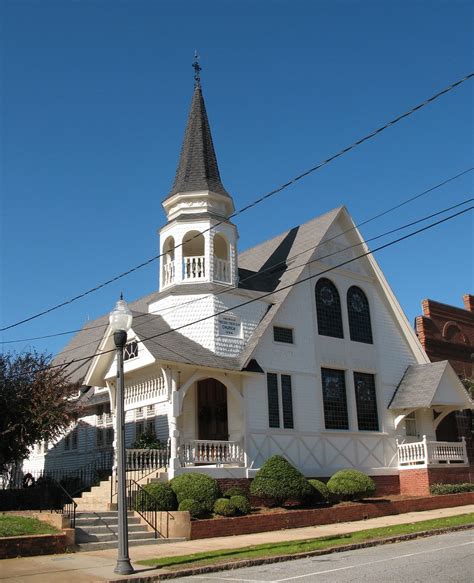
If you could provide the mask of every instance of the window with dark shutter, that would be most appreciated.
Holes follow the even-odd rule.
[[[282,397],[283,419],[283,427],[286,429],[294,429],[293,416],[292,389],[291,380],[291,376],[281,374],[281,391]]]
[[[352,286],[347,293],[347,305],[349,325],[350,335],[351,340],[354,341],[373,344],[369,304],[365,294],[358,286]]]
[[[345,430],[349,429],[345,380],[345,371],[322,368],[322,384],[325,425],[326,429],[334,429]]]
[[[358,429],[361,431],[378,431],[379,427],[376,396],[375,381],[374,375],[370,374],[354,372],[354,381],[357,411]]]
[[[267,373],[267,383],[268,401],[269,423],[269,427],[276,428],[280,427],[279,403],[278,392],[278,384],[277,375],[274,373]]]
[[[334,284],[329,279],[323,278],[317,281],[315,288],[315,297],[317,314],[318,328],[318,333],[321,335],[339,338],[343,338],[343,329],[341,307],[339,292]]]
[[[273,329],[274,341],[284,343],[293,344],[293,330],[290,328],[274,326]]]

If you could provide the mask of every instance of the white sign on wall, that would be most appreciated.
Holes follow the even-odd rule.
[[[218,317],[219,336],[224,336],[241,337],[241,324],[240,319],[233,315],[229,314],[223,314]]]

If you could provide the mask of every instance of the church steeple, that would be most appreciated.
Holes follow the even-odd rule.
[[[178,193],[208,190],[230,198],[221,181],[217,160],[214,148],[200,81],[200,66],[196,60],[194,64],[195,72],[195,87],[177,171],[172,188],[165,200],[166,200]]]

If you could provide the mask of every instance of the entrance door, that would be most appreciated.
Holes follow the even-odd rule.
[[[203,440],[218,440],[227,441],[229,437],[228,432],[227,405],[227,389],[222,383],[214,379],[207,379],[198,382],[198,439]]]

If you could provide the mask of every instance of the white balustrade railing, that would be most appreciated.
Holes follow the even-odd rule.
[[[160,469],[160,468],[167,467],[169,458],[169,445],[165,445],[159,449],[126,449],[126,471],[142,471]]]
[[[191,256],[187,257],[183,257],[183,280],[200,280],[206,278],[205,260],[205,256]]]
[[[197,440],[190,440],[180,446],[180,452],[181,462],[185,465],[200,463],[204,463],[213,465],[234,464],[244,464],[244,453],[241,442],[233,441]]]
[[[226,260],[220,259],[216,257],[214,259],[214,279],[217,281],[229,283],[231,282],[230,262]]]
[[[175,279],[175,263],[176,262],[173,261],[166,263],[163,264],[163,286],[166,286],[171,284],[174,283]]]
[[[397,443],[399,467],[422,466],[452,464],[461,464],[468,465],[468,461],[466,445],[464,436],[460,442],[428,441],[424,435],[422,442],[402,443]]]
[[[158,376],[156,377],[128,385],[126,383],[125,392],[125,403],[128,404],[135,403],[154,398],[167,397],[167,388],[163,376]]]

